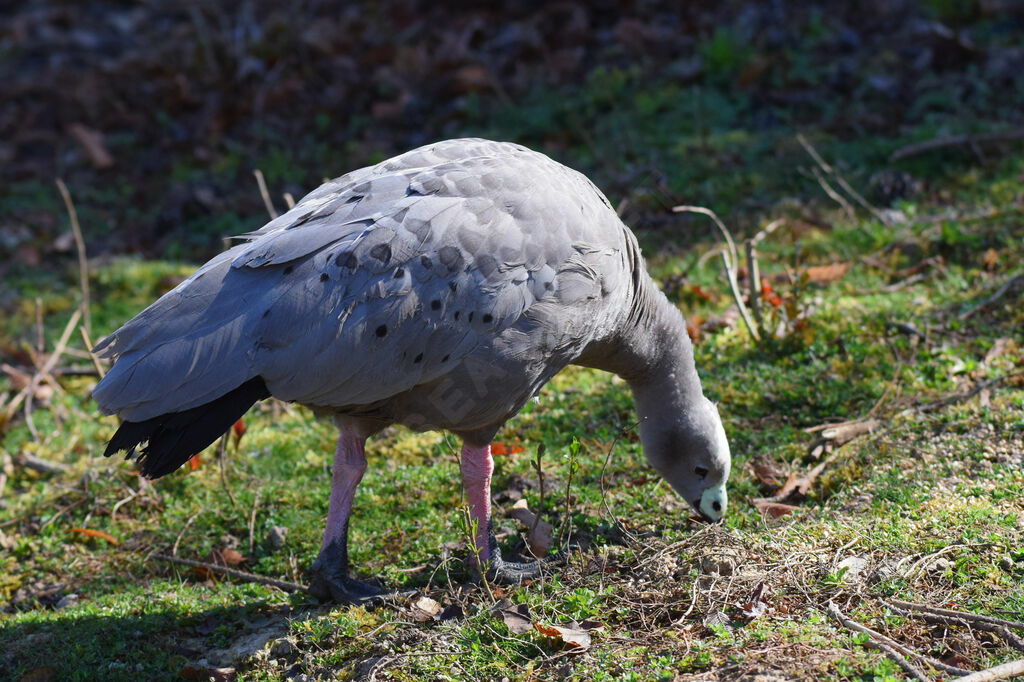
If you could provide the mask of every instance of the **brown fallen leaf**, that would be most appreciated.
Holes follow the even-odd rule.
[[[578,623],[572,621],[568,626],[550,625],[544,625],[538,622],[534,623],[534,627],[540,634],[557,639],[560,639],[568,648],[580,653],[588,649],[591,645],[591,637],[588,631],[582,629]]]
[[[426,596],[422,596],[415,601],[409,609],[408,614],[413,621],[418,622],[426,622],[434,620],[441,611],[441,605],[435,600]]]
[[[508,598],[501,598],[491,609],[491,614],[495,616],[500,616],[506,626],[512,634],[520,635],[528,632],[532,630],[533,626],[532,618],[527,604],[521,604],[513,606]]]
[[[783,485],[785,473],[775,463],[765,459],[761,458],[748,462],[757,481],[763,486],[769,489],[776,488]]]
[[[805,273],[809,282],[819,284],[826,284],[836,281],[842,277],[850,266],[849,262],[819,266],[813,266],[806,269]]]
[[[759,511],[762,515],[766,515],[772,518],[779,518],[785,515],[800,509],[800,507],[783,503],[773,501],[766,498],[755,498],[750,501]]]
[[[114,165],[114,160],[104,145],[102,133],[79,123],[71,123],[68,128],[69,133],[84,149],[94,167],[100,169],[108,168]]]
[[[760,581],[744,604],[736,604],[741,610],[741,615],[746,618],[751,620],[759,617],[765,614],[770,609],[767,603],[764,599],[765,585],[764,581]]]
[[[213,563],[225,566],[236,566],[247,561],[247,560],[241,553],[234,549],[230,548],[226,548],[221,550],[214,550],[212,554]]]

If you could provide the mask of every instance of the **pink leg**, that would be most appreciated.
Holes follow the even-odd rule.
[[[331,545],[339,540],[343,542],[347,532],[348,522],[356,489],[367,467],[364,448],[366,439],[352,431],[342,430],[339,436],[332,467],[332,485],[324,536],[321,551],[325,550]]]
[[[348,574],[347,531],[355,491],[365,471],[367,464],[364,452],[365,437],[358,431],[340,425],[340,435],[333,461],[331,494],[322,547],[316,560],[311,567],[310,593],[323,601],[331,600],[343,603],[357,603],[380,594],[381,590],[375,586],[350,578]]]
[[[476,522],[476,545],[480,552],[480,561],[487,561],[491,559],[488,540],[491,509],[490,492],[490,485],[494,464],[489,445],[481,448],[477,448],[464,444],[462,449],[461,470],[463,485],[472,520]]]

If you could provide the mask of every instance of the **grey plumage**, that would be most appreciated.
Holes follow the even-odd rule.
[[[348,577],[346,539],[351,497],[366,465],[362,449],[366,437],[395,422],[418,430],[447,429],[461,437],[475,468],[462,476],[474,486],[474,519],[488,528],[489,444],[497,429],[569,362],[613,371],[629,382],[641,421],[640,435],[648,462],[702,515],[716,521],[725,513],[729,450],[717,408],[703,396],[681,314],[659,291],[646,272],[637,242],[598,189],[583,175],[519,145],[466,138],[429,145],[330,181],[303,198],[295,207],[212,260],[99,344],[95,352],[115,362],[93,394],[102,412],[125,418],[105,454],[142,447],[140,462],[145,476],[169,473],[266,394],[333,416],[340,429],[327,531],[314,571],[337,600],[366,592]],[[484,555],[499,560],[481,536],[476,539]]]
[[[273,396],[323,409],[343,407],[397,421],[416,427],[459,428],[499,425],[589,342],[604,338],[617,324],[630,287],[623,255],[637,247],[604,198],[585,177],[519,145],[478,140],[453,140],[413,151],[380,165],[350,173],[312,192],[289,211],[218,257],[98,345],[97,352],[117,362],[93,394],[103,411],[138,421],[204,404],[255,376],[262,376]],[[445,415],[429,396],[445,376],[472,388],[469,414]],[[500,375],[502,400],[489,400],[481,371]]]

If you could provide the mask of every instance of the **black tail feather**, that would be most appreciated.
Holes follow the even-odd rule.
[[[199,453],[223,434],[257,401],[267,398],[270,394],[262,378],[257,376],[214,401],[182,412],[170,413],[139,422],[124,421],[110,440],[104,452],[105,457],[121,451],[127,451],[126,458],[131,457],[138,447],[142,446],[137,462],[143,475],[148,478],[158,478],[176,470],[195,454]]]

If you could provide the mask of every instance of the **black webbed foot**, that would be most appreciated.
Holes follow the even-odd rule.
[[[350,577],[347,571],[347,553],[344,542],[336,541],[322,550],[310,569],[310,580],[309,593],[322,602],[333,602],[345,604],[363,604],[382,599],[386,596],[386,592],[379,586]]]
[[[506,561],[502,557],[495,537],[492,530],[489,534],[489,544],[491,558],[487,565],[486,576],[488,581],[503,585],[517,585],[529,580],[540,578],[546,568],[559,561],[563,556],[562,552],[534,561],[526,562],[518,562]]]

